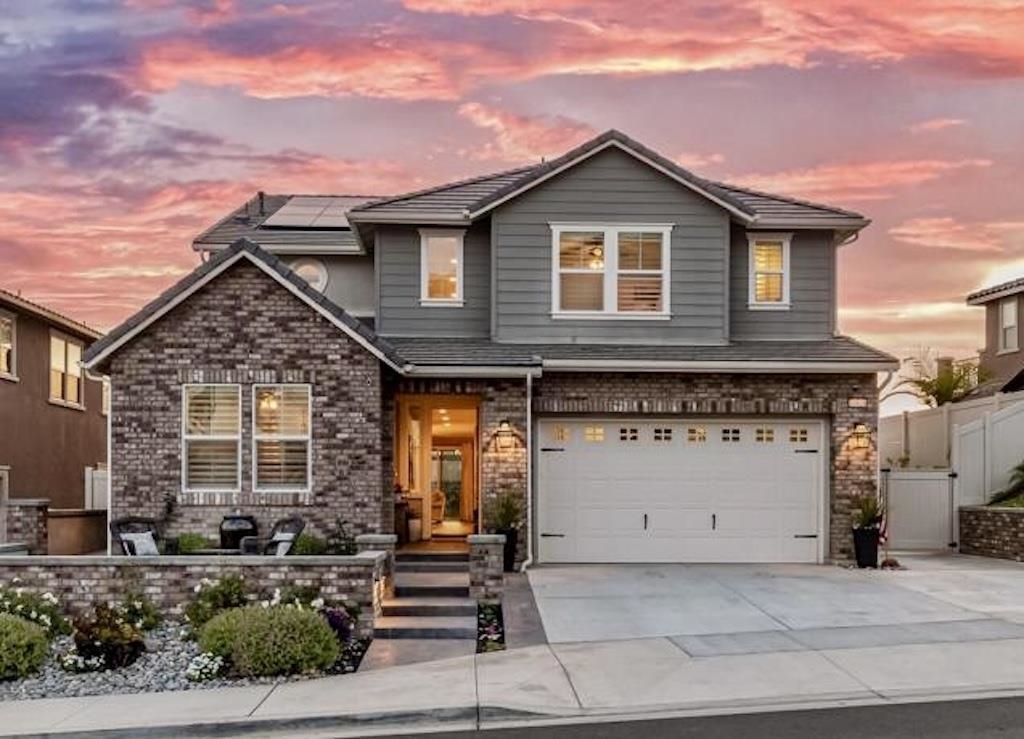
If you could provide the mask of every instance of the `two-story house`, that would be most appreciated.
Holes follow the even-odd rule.
[[[1024,334],[1021,329],[1022,308],[1024,304],[1024,277],[975,291],[967,297],[966,301],[969,306],[983,306],[985,310],[985,345],[979,352],[979,367],[983,376],[979,386],[971,393],[971,397],[979,397],[999,392],[1012,392],[1024,389],[1024,352],[1020,351],[1024,343]]]
[[[101,549],[104,541],[105,514],[84,512],[86,467],[97,468],[106,461],[106,425],[102,383],[86,376],[79,363],[84,352],[101,334],[90,327],[12,293],[0,289],[0,538],[7,529],[7,507],[28,499],[48,499],[50,512],[57,517],[50,531],[54,553],[65,554]]]
[[[343,517],[357,533],[392,533],[397,503],[419,515],[418,536],[454,535],[489,528],[498,495],[516,496],[523,507],[520,555],[532,562],[817,562],[849,556],[851,513],[857,497],[875,494],[877,373],[898,367],[892,357],[836,333],[837,252],[870,222],[860,214],[702,179],[619,132],[610,131],[548,162],[388,198],[258,195],[195,239],[203,265],[88,350],[85,365],[112,380],[112,514],[161,514],[166,496],[178,501],[168,527],[212,532],[223,514],[240,508],[266,521],[296,512],[316,531]]]

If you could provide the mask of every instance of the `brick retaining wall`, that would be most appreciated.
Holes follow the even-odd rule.
[[[19,499],[13,498],[8,500],[6,521],[7,533],[7,541],[13,543],[21,543],[28,547],[30,554],[37,555],[45,555],[48,550],[48,513],[50,501],[46,499]]]
[[[372,638],[375,619],[388,586],[385,570],[388,557],[386,552],[368,551],[349,557],[291,556],[283,558],[250,556],[214,557],[184,556],[158,557],[116,557],[94,556],[59,557],[0,557],[0,584],[8,585],[17,577],[20,586],[34,592],[53,592],[70,613],[83,612],[98,602],[118,600],[129,591],[140,592],[148,596],[162,613],[177,615],[194,596],[194,588],[204,578],[212,580],[231,574],[242,576],[255,593],[254,598],[269,597],[275,589],[290,586],[317,586],[325,598],[350,601],[359,604],[358,634]]]
[[[961,553],[1020,561],[1024,561],[1024,508],[976,506],[960,507],[959,514],[960,538],[959,547]]]

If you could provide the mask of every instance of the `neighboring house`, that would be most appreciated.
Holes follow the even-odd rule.
[[[1024,390],[1024,354],[1021,350],[1024,340],[1021,328],[1021,318],[1024,314],[1024,277],[973,292],[965,300],[969,306],[985,306],[985,346],[979,352],[979,365],[983,374],[983,380],[971,394],[970,398],[981,397],[999,392],[1012,392]]]
[[[419,514],[423,537],[452,536],[490,527],[498,494],[518,497],[525,514],[519,556],[542,562],[631,561],[820,561],[849,558],[851,511],[858,497],[876,492],[877,372],[897,369],[894,358],[836,333],[836,252],[869,223],[856,213],[705,180],[613,130],[545,163],[389,198],[257,196],[196,239],[204,264],[88,350],[85,365],[112,381],[112,513],[163,516],[166,498],[176,502],[167,528],[213,534],[223,514],[241,508],[267,522],[296,511],[321,535],[340,516],[354,533],[395,531],[398,510]]]
[[[87,326],[9,292],[0,290],[0,499],[49,499],[51,509],[84,509],[86,467],[96,468],[106,462],[106,416],[103,409],[103,383],[87,377],[79,363],[83,353],[101,334]],[[69,520],[57,525],[61,554],[76,551],[82,524]],[[102,521],[97,530],[102,535]]]

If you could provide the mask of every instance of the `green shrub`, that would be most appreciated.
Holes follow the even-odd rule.
[[[328,544],[326,540],[320,537],[310,534],[302,533],[296,540],[291,551],[292,555],[308,555],[317,556],[326,554],[328,550]]]
[[[328,535],[326,542],[326,554],[344,556],[356,554],[358,549],[354,536],[350,534],[347,528],[347,522],[338,517],[335,521],[334,526]]]
[[[118,606],[121,613],[127,621],[142,631],[150,631],[160,624],[162,617],[152,602],[145,594],[129,592]]]
[[[178,553],[183,554],[188,554],[198,550],[209,548],[212,542],[203,534],[192,532],[186,532],[177,536]]]
[[[61,658],[61,665],[68,670],[78,672],[120,668],[134,663],[145,650],[145,641],[141,630],[133,623],[129,622],[120,607],[101,603],[96,605],[92,617],[75,619],[73,638],[75,647]]]
[[[227,575],[215,582],[205,579],[194,588],[195,598],[185,607],[184,616],[190,629],[195,633],[212,618],[223,611],[244,606],[248,603],[249,588],[241,577],[233,575]]]
[[[340,647],[333,631],[317,612],[284,606],[250,606],[223,612],[211,619],[200,632],[199,643],[201,651],[222,657],[236,674],[248,677],[288,675],[327,670],[339,659]]]
[[[51,593],[47,592],[40,595],[26,591],[18,585],[19,581],[15,579],[9,587],[0,587],[0,613],[6,613],[33,622],[46,630],[50,638],[71,633],[71,625],[61,612],[58,599]]]
[[[28,677],[38,672],[44,664],[49,648],[48,632],[41,626],[22,618],[5,613],[0,615],[0,680],[7,680]]]

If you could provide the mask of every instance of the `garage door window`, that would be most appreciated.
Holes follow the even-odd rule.
[[[707,430],[703,427],[689,427],[687,430],[687,441],[691,443],[701,443],[707,441]]]
[[[604,442],[604,430],[603,426],[587,426],[584,430],[584,440],[587,442]]]
[[[672,428],[668,427],[669,428],[655,428],[653,434],[654,441],[659,442],[670,442],[672,439]]]
[[[741,438],[741,433],[739,428],[722,428],[722,441],[727,443],[734,442],[739,442]]]
[[[791,428],[790,431],[789,439],[791,443],[802,443],[808,441],[808,428]]]
[[[628,427],[620,428],[619,435],[620,441],[637,441],[639,437],[638,430],[637,428]]]
[[[774,442],[774,431],[772,428],[762,427],[755,430],[755,442],[768,443]]]
[[[557,425],[552,428],[552,437],[555,442],[568,442],[571,436],[570,430],[567,426]]]

